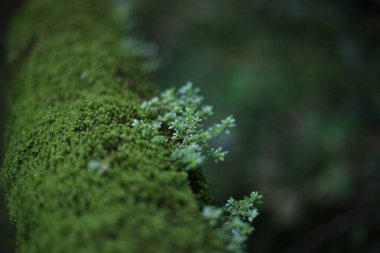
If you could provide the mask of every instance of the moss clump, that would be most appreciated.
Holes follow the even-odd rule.
[[[191,188],[202,185],[198,192],[207,192],[201,182],[189,183],[189,174],[174,166],[169,157],[172,151],[162,143],[152,143],[131,128],[133,118],[139,118],[141,98],[150,97],[152,89],[135,67],[135,61],[121,58],[119,45],[121,35],[110,14],[109,6],[103,0],[68,0],[64,1],[44,0],[30,0],[18,14],[10,30],[9,51],[17,56],[12,63],[11,111],[8,123],[6,156],[1,178],[6,189],[11,217],[17,225],[18,249],[20,253],[63,252],[165,252],[223,252],[223,243],[205,223],[199,210],[199,206]],[[91,168],[95,160],[107,165],[102,174]],[[197,180],[203,177],[192,176]]]

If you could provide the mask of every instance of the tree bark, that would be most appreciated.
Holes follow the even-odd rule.
[[[152,95],[152,88],[138,69],[136,61],[124,58],[120,49],[121,31],[113,19],[110,7],[105,0],[29,0],[19,11],[10,28],[8,44],[12,76],[10,100],[10,111],[6,139],[6,153],[1,178],[7,192],[8,204],[11,217],[17,226],[18,253],[69,252],[114,252],[133,253],[152,252],[156,253],[181,252],[223,252],[223,243],[205,223],[200,212],[200,206],[191,185],[203,186],[202,182],[190,182],[188,173],[174,167],[169,158],[171,151],[165,144],[152,143],[131,130],[131,121],[140,116],[139,106],[141,99]],[[104,172],[90,168],[94,162],[102,166]],[[191,180],[200,180],[198,176]]]

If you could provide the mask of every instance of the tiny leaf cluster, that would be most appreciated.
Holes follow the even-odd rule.
[[[211,139],[219,137],[222,133],[229,134],[229,129],[235,126],[235,119],[231,116],[224,119],[219,123],[215,124],[204,130],[203,122],[209,118],[213,113],[212,106],[206,105],[202,105],[203,98],[199,94],[199,88],[194,88],[191,82],[177,90],[173,88],[164,92],[159,96],[143,102],[140,106],[142,115],[141,119],[134,119],[132,122],[132,127],[146,138],[149,138],[152,142],[165,143],[172,145],[172,152],[170,156],[171,160],[187,171],[197,168],[204,162],[207,157],[213,158],[215,162],[223,161],[228,151],[224,151],[221,147],[217,148],[212,148],[209,143]]]
[[[256,206],[261,203],[262,198],[263,197],[256,192],[252,192],[247,198],[247,196],[240,200],[236,200],[233,198],[229,199],[223,208],[211,206],[205,206],[203,209],[203,217],[206,219],[210,226],[214,227],[219,235],[225,240],[227,251],[234,253],[243,253],[247,239],[254,229],[250,223],[257,217],[258,213]]]

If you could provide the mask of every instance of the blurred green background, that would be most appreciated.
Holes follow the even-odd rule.
[[[256,229],[248,246],[248,252],[263,253],[352,252],[375,253],[380,252],[380,39],[380,0],[336,0],[184,0],[180,1],[158,0],[135,0],[130,6],[131,16],[125,24],[128,31],[124,44],[127,54],[137,55],[142,58],[144,67],[153,82],[163,89],[173,86],[178,87],[189,81],[201,88],[206,102],[215,106],[216,120],[232,113],[239,123],[231,135],[218,140],[215,145],[220,145],[231,151],[224,163],[207,165],[205,171],[214,197],[214,203],[221,205],[231,196],[238,198],[257,189],[264,197],[264,203],[261,207],[261,214],[255,222]],[[12,241],[13,230],[6,221],[5,211],[0,211],[0,253],[7,249],[6,242]]]

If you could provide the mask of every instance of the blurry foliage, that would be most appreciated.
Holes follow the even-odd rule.
[[[217,233],[226,243],[226,248],[228,252],[235,253],[245,253],[246,242],[250,235],[254,230],[251,223],[258,215],[257,205],[262,203],[262,196],[257,193],[259,192],[254,192],[240,200],[236,200],[230,197],[224,207],[206,206],[204,207],[202,212],[203,216],[207,221],[210,226],[215,228]]]
[[[377,215],[380,173],[380,89],[378,85],[380,78],[380,5],[378,1],[254,0],[193,0],[175,1],[163,0],[153,1],[141,0],[133,2],[134,38],[155,48],[154,54],[145,54],[146,62],[160,63],[159,67],[151,70],[152,79],[165,87],[180,84],[190,79],[200,85],[206,94],[207,100],[222,109],[217,114],[233,113],[239,122],[237,134],[219,141],[232,152],[225,163],[214,170],[206,170],[218,204],[222,203],[230,195],[242,196],[252,189],[256,189],[265,196],[264,210],[251,245],[255,252],[308,252],[376,252],[380,250],[380,242],[375,240],[380,228],[379,215]]]

